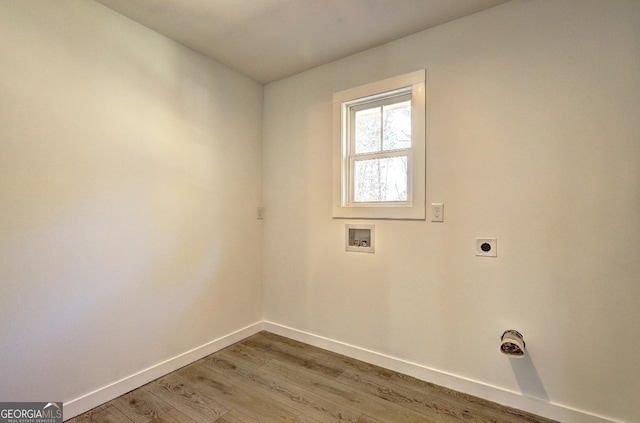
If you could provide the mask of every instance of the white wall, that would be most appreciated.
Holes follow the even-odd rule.
[[[0,1],[0,352],[0,400],[61,400],[81,407],[118,391],[108,388],[156,366],[190,359],[221,339],[232,339],[262,319],[262,277],[267,327],[405,363],[424,370],[439,382],[566,421],[640,420],[640,363],[635,356],[640,344],[640,314],[637,310],[640,267],[640,122],[640,2],[616,0],[519,0],[266,86],[263,127],[261,86],[91,1]],[[445,223],[376,221],[376,254],[344,253],[344,221],[331,219],[331,96],[333,92],[421,68],[427,68],[428,202],[445,202]],[[529,355],[522,361],[510,361],[498,353],[498,336],[509,327],[524,332]],[[498,237],[498,259],[476,258],[473,253],[475,236]],[[263,274],[262,222],[255,220],[255,208],[261,201],[262,162],[266,210]]]
[[[262,198],[262,86],[173,42],[92,1],[65,0],[41,1],[0,1],[0,345],[0,401],[71,401],[262,320],[262,228],[254,213]]]
[[[640,141],[640,2],[617,0],[515,0],[501,6],[271,84],[265,87],[264,144],[265,246],[265,318],[277,328],[331,345],[345,345],[428,369],[444,383],[565,421],[640,421],[640,311]],[[376,254],[344,253],[344,220],[331,220],[331,100],[333,92],[426,67],[427,73],[427,201],[445,203],[445,223],[376,221]],[[512,328],[523,332],[529,355],[517,362],[499,354],[499,335]],[[475,258],[474,237],[498,237],[498,258]]]

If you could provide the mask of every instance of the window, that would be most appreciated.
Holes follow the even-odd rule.
[[[425,219],[425,72],[423,70],[336,93],[333,98],[334,122],[334,194],[333,217],[384,219]]]
[[[349,177],[353,182],[347,186],[348,203],[363,205],[370,203],[402,203],[409,200],[407,171],[411,146],[411,93],[405,89],[397,93],[390,93],[380,100],[361,99],[353,103],[346,103],[347,113],[347,142]]]

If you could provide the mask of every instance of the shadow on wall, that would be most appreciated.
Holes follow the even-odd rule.
[[[520,358],[509,358],[510,363],[520,389],[523,395],[546,401],[550,401],[547,393],[531,359],[530,355],[528,352]]]

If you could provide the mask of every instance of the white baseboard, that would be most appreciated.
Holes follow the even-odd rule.
[[[272,322],[264,321],[263,326],[264,330],[295,340],[376,365],[451,389],[478,397],[564,423],[623,423],[613,420],[558,404],[524,396],[522,394],[426,367],[418,364],[313,334],[277,324]]]
[[[91,392],[70,401],[64,401],[64,419],[68,420],[154,380],[264,330],[321,348],[405,374],[451,389],[565,423],[623,423],[621,422],[558,404],[524,396],[518,392],[514,392],[444,372],[394,357],[271,322],[261,321],[214,340]]]
[[[229,346],[263,330],[263,322],[258,322],[214,340],[136,373],[72,400],[64,402],[63,407],[64,419],[67,420],[103,404],[154,380]]]

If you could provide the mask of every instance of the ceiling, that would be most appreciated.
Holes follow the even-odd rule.
[[[268,83],[435,26],[493,7],[509,0],[95,0],[106,6],[160,33],[261,83]]]

